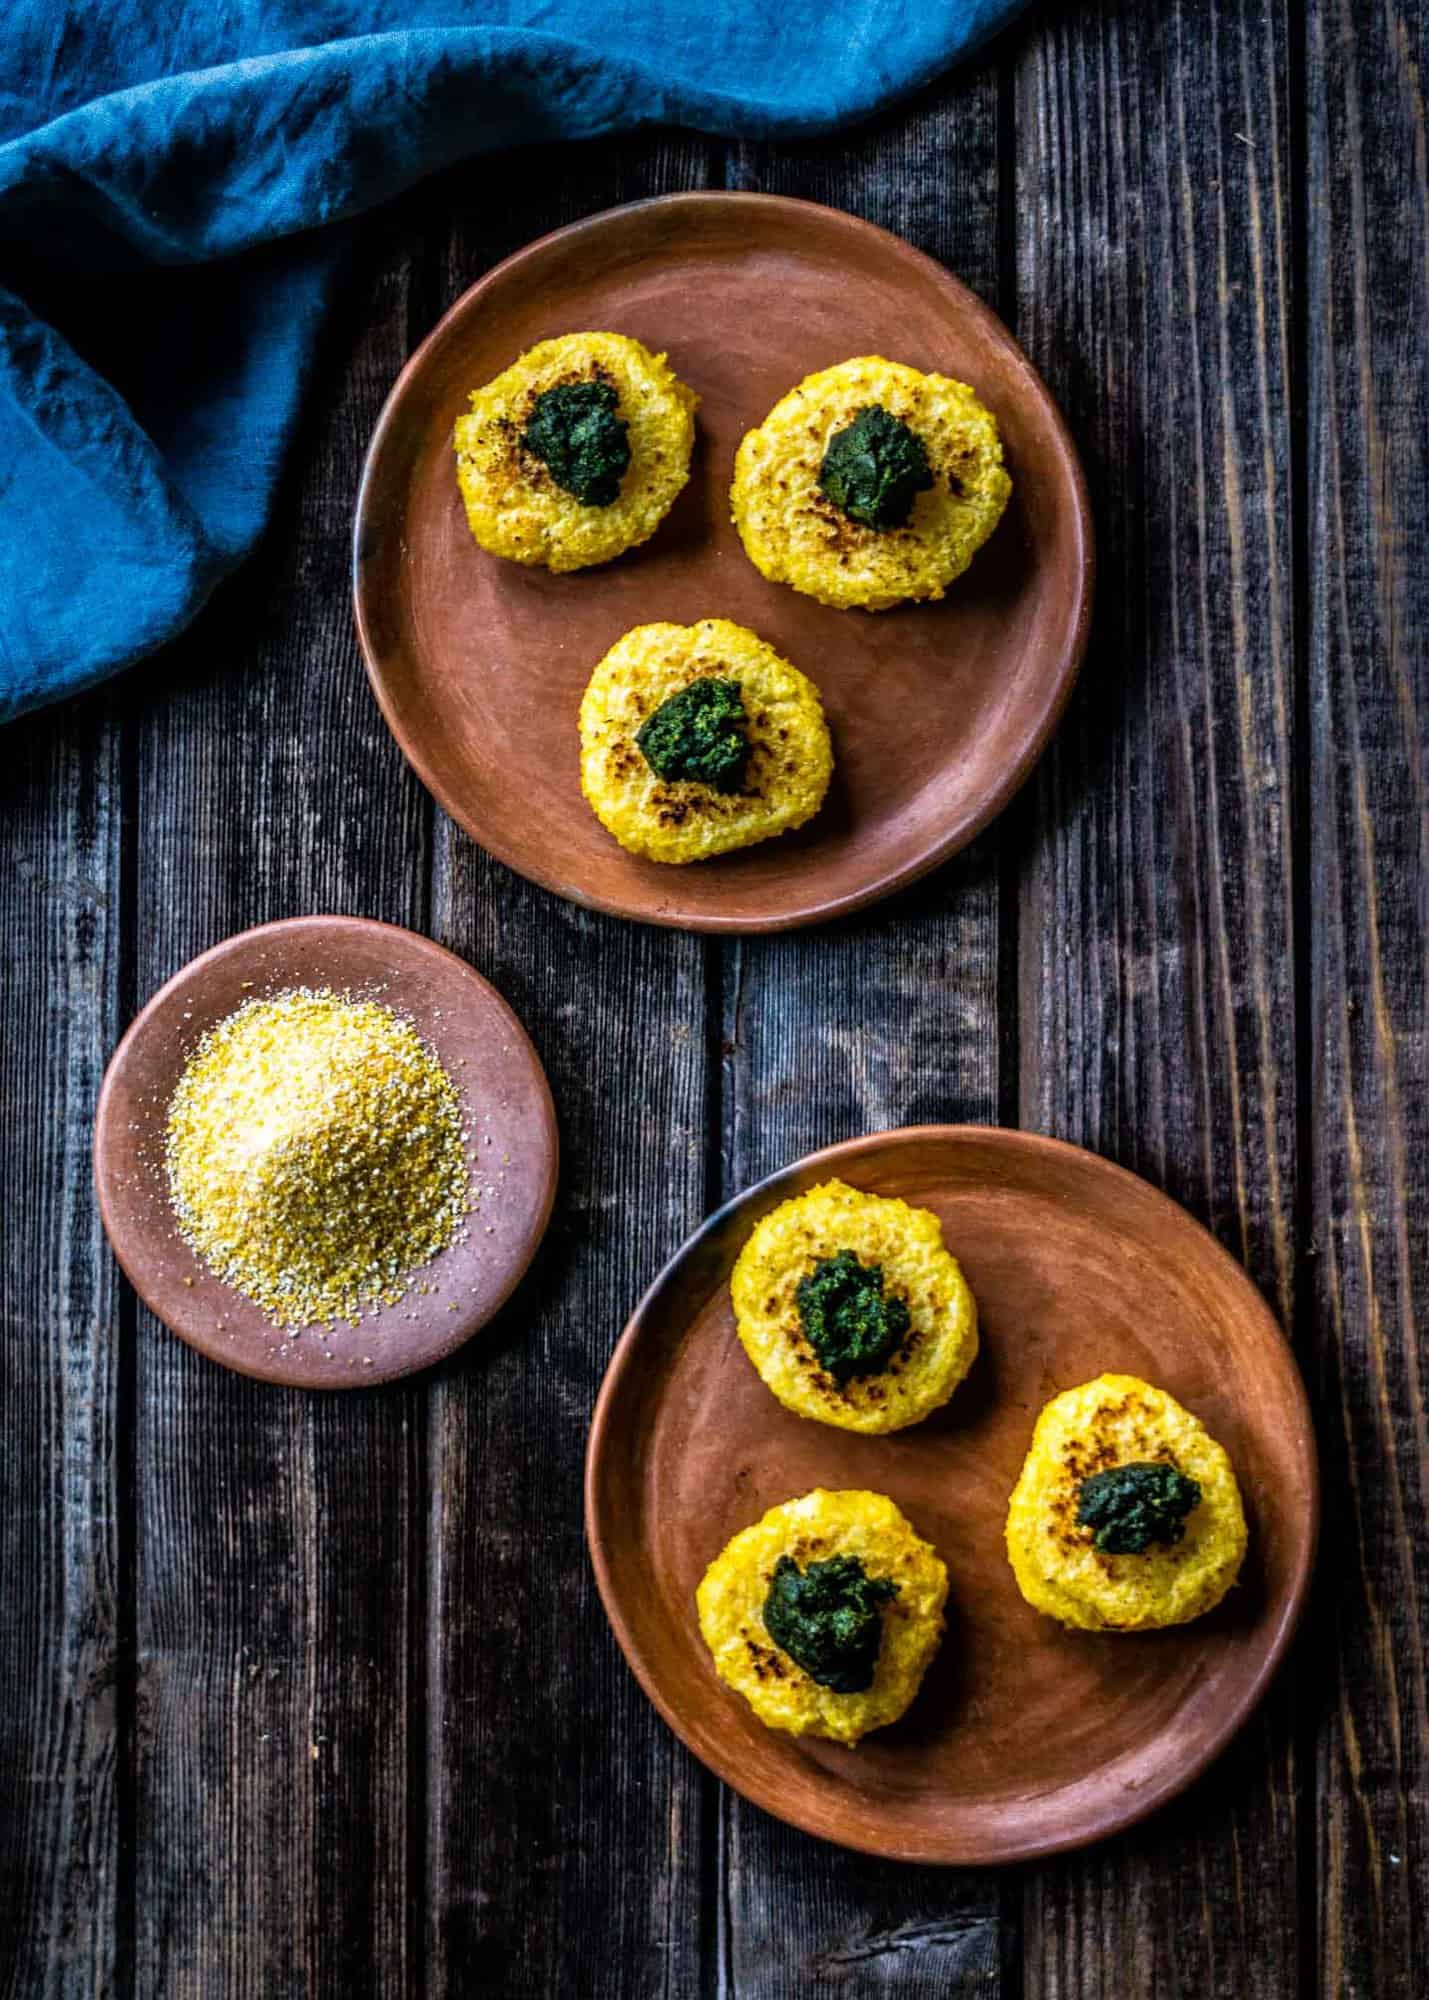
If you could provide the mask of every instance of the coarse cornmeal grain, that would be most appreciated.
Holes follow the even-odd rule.
[[[455,425],[458,478],[472,535],[490,554],[563,573],[607,562],[652,535],[688,479],[698,398],[674,373],[663,354],[655,355],[634,339],[607,331],[564,335],[538,343],[470,397],[471,409]],[[615,501],[603,506],[584,502],[558,485],[547,466],[524,445],[524,434],[538,397],[552,388],[585,381],[603,381],[616,390],[632,458]]]
[[[636,627],[619,639],[595,669],[579,709],[582,790],[599,820],[627,850],[664,863],[685,863],[705,859],[779,835],[810,820],[825,797],[833,767],[832,744],[817,690],[809,680],[754,633],[726,619],[710,618],[687,627],[665,622]],[[704,676],[739,683],[751,755],[741,789],[725,794],[694,780],[664,780],[651,768],[636,740],[639,730],[664,702]]]
[[[1165,1392],[1132,1375],[1108,1374],[1061,1393],[1043,1408],[1009,1506],[1005,1543],[1021,1592],[1035,1608],[1071,1627],[1093,1630],[1136,1631],[1180,1624],[1200,1616],[1220,1601],[1237,1577],[1248,1542],[1240,1491],[1229,1458],[1197,1418]],[[1200,1501],[1185,1519],[1184,1539],[1134,1554],[1105,1553],[1094,1546],[1094,1530],[1076,1521],[1081,1481],[1126,1463],[1172,1463],[1202,1489]]]
[[[814,1491],[772,1508],[757,1523],[734,1536],[708,1568],[695,1594],[700,1628],[720,1678],[747,1700],[766,1727],[828,1738],[852,1747],[867,1732],[895,1721],[909,1707],[942,1637],[948,1584],[945,1564],[887,1497],[870,1491]],[[873,1684],[861,1693],[840,1693],[814,1680],[770,1638],[763,1620],[764,1605],[779,1556],[787,1555],[801,1567],[839,1555],[858,1557],[868,1577],[893,1581],[899,1591],[882,1609],[882,1635]]]
[[[167,1110],[166,1163],[171,1197],[182,1235],[214,1275],[254,1302],[276,1326],[292,1328],[344,1321],[360,1325],[363,1313],[399,1302],[415,1272],[461,1236],[473,1201],[462,1109],[453,1081],[411,1024],[381,1003],[323,989],[299,989],[247,1002],[205,1034],[184,1070]]]
[[[881,611],[909,599],[940,599],[995,529],[1012,489],[995,420],[968,385],[874,356],[849,360],[804,378],[739,444],[731,493],[732,516],[749,558],[763,575],[835,607]],[[915,432],[924,445],[935,482],[916,496],[907,525],[883,529],[864,526],[845,515],[823,492],[818,479],[830,440],[868,407],[881,407]]]
[[[831,1180],[781,1204],[758,1222],[733,1267],[731,1287],[739,1339],[765,1384],[787,1408],[820,1422],[863,1433],[886,1433],[916,1422],[947,1401],[972,1365],[978,1346],[976,1305],[959,1266],[945,1247],[940,1222],[933,1212]],[[851,1250],[863,1264],[881,1266],[885,1292],[902,1300],[909,1314],[909,1331],[884,1368],[840,1382],[825,1369],[805,1334],[796,1294],[799,1281],[841,1250]]]

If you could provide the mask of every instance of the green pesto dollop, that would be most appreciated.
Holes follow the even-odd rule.
[[[803,1330],[825,1370],[842,1383],[855,1375],[877,1372],[902,1342],[911,1321],[904,1301],[884,1292],[882,1265],[865,1264],[847,1248],[819,1262],[812,1273],[798,1283],[795,1295]]]
[[[1077,1523],[1094,1529],[1094,1545],[1099,1552],[1114,1554],[1143,1554],[1153,1542],[1172,1546],[1184,1537],[1186,1517],[1202,1499],[1201,1487],[1172,1464],[1163,1462],[1130,1462],[1092,1475],[1082,1481],[1078,1493]]]
[[[622,479],[631,462],[628,427],[619,414],[616,389],[605,381],[591,380],[560,384],[537,396],[522,434],[525,447],[545,465],[558,485],[585,504],[604,508],[618,499]]]
[[[636,734],[636,744],[655,774],[666,781],[695,781],[724,794],[742,789],[750,748],[746,732],[747,721],[740,686],[736,681],[707,676],[696,680],[660,705]]]
[[[850,519],[861,525],[880,530],[905,526],[917,494],[934,484],[925,445],[917,433],[878,404],[861,409],[850,424],[830,438],[819,473],[819,484],[826,497]]]
[[[898,1594],[898,1585],[887,1579],[869,1579],[860,1558],[842,1555],[811,1563],[802,1571],[790,1556],[778,1558],[763,1609],[764,1625],[771,1639],[815,1681],[840,1694],[863,1692],[873,1683],[882,1636],[881,1607]]]

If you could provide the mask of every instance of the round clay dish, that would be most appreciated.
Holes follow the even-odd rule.
[[[354,585],[358,634],[379,704],[404,753],[447,812],[499,860],[570,899],[650,922],[713,931],[770,931],[827,919],[889,894],[964,845],[1001,809],[1028,773],[1064,708],[1084,646],[1091,598],[1092,529],[1078,456],[1048,391],[999,320],[946,271],[899,239],[849,215],[789,198],[695,192],[634,204],[557,231],[497,266],[454,305],[401,373],[371,443],[357,508]],[[941,603],[876,613],[834,610],[762,578],[745,556],[730,519],[729,490],[736,445],[806,373],[870,351],[970,382],[998,419],[1015,491],[999,529]],[[721,616],[751,627],[814,680],[824,697],[838,760],[830,793],[817,817],[798,833],[700,865],[664,866],[628,855],[598,823],[580,792],[577,708],[593,668],[618,637],[639,623]],[[691,480],[653,540],[608,565],[558,577],[485,554],[469,535],[457,485],[451,434],[471,392],[536,342],[564,331],[619,330],[662,352],[701,399]]]
[[[985,1128],[924,1127],[836,1145],[776,1175],[719,1211],[675,1256],[641,1303],[615,1351],[596,1408],[587,1461],[587,1530],[596,1576],[613,1629],[646,1693],[691,1751],[735,1789],[791,1825],[881,1857],[946,1864],[1007,1863],[1074,1847],[1132,1824],[1189,1784],[1245,1721],[1287,1647],[1305,1596],[1317,1533],[1318,1481],[1310,1411],[1288,1344],[1247,1276],[1191,1216],[1145,1182],[1084,1150],[1037,1136]],[[1230,1452],[1246,1504],[1251,1541],[1242,1579],[1216,1610],[1191,1626],[1140,1635],[1070,1633],[1023,1601],[1004,1553],[1005,1511],[1040,1409],[1054,1394],[1106,1371],[1130,1371],[1174,1393]],[[887,1493],[949,1565],[947,1635],[908,1714],[853,1749],[764,1730],[743,1700],[718,1681],[698,1631],[693,1593],[706,1566],[732,1536],[775,1504],[819,1486]],[[829,1176],[934,1210],[978,1300],[982,1350],[951,1403],[924,1423],[883,1438],[857,1436],[793,1416],[764,1388],[736,1338],[728,1290],[730,1268],[756,1220],[780,1201]]]
[[[551,1096],[537,1054],[509,1005],[474,969],[438,945],[395,926],[345,917],[323,916],[270,923],[233,936],[193,960],[150,999],[115,1050],[101,1087],[94,1136],[95,1175],[103,1223],[119,1263],[145,1304],[180,1337],[216,1362],[265,1381],[314,1388],[360,1387],[424,1369],[457,1348],[492,1318],[525,1272],[546,1229],[557,1183],[558,1142]],[[418,1282],[432,1287],[351,1326],[289,1334],[272,1326],[257,1307],[212,1275],[178,1234],[163,1167],[167,1105],[199,1037],[245,1002],[298,987],[327,987],[383,1002],[407,1018],[433,1046],[459,1089],[469,1128],[476,1200],[467,1236],[425,1267]]]

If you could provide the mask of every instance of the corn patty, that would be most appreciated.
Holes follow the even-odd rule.
[[[733,1268],[731,1288],[740,1340],[764,1382],[788,1409],[821,1422],[864,1433],[885,1433],[913,1424],[947,1401],[970,1367],[978,1346],[976,1305],[958,1264],[945,1248],[938,1217],[903,1201],[867,1194],[834,1179],[780,1205],[757,1224]],[[881,1266],[885,1294],[901,1300],[910,1318],[907,1334],[881,1370],[840,1381],[824,1366],[805,1333],[796,1288],[823,1261],[847,1249],[864,1264]]]
[[[679,864],[709,858],[777,835],[808,821],[824,799],[832,769],[832,748],[818,693],[812,683],[752,632],[724,619],[705,619],[690,627],[664,623],[636,627],[615,644],[596,668],[582,700],[580,715],[582,789],[602,825],[629,851],[655,860]],[[670,698],[706,678],[739,685],[750,755],[738,790],[723,792],[695,780],[659,777],[635,739],[641,730]]]
[[[736,1535],[708,1568],[696,1594],[700,1628],[721,1679],[747,1700],[765,1726],[854,1744],[868,1731],[895,1721],[909,1707],[942,1636],[948,1574],[940,1557],[916,1533],[891,1500],[873,1492],[816,1490],[770,1509],[759,1522]],[[801,1567],[839,1555],[859,1558],[868,1577],[896,1583],[898,1592],[882,1608],[882,1634],[872,1686],[860,1693],[839,1693],[811,1678],[769,1635],[762,1615],[778,1558],[786,1555]]]
[[[885,609],[907,599],[941,599],[948,584],[963,572],[997,525],[1011,490],[995,421],[968,385],[873,356],[852,359],[804,378],[739,445],[731,497],[733,519],[752,562],[762,574],[837,608]],[[819,475],[830,439],[871,406],[881,408],[910,428],[924,445],[934,483],[915,497],[907,525],[880,530],[849,519],[820,489]]]
[[[570,334],[541,342],[471,396],[471,411],[455,424],[458,478],[472,535],[489,553],[562,572],[604,563],[650,537],[687,481],[694,436],[693,414],[699,398],[675,376],[663,355],[652,354],[638,341],[613,332]],[[525,443],[525,432],[539,397],[551,389],[588,382],[604,383],[616,392],[619,419],[626,425],[631,460],[621,479],[617,498],[607,505],[586,504],[558,484],[547,465]]]
[[[1058,1395],[1042,1410],[1005,1524],[1008,1554],[1019,1585],[1030,1604],[1071,1627],[1133,1631],[1186,1623],[1215,1606],[1234,1583],[1246,1549],[1247,1530],[1239,1489],[1228,1456],[1198,1420],[1166,1393],[1133,1376],[1109,1374]],[[1141,1553],[1105,1553],[1094,1546],[1094,1528],[1076,1521],[1082,1481],[1117,1466],[1170,1463],[1200,1487],[1200,1500],[1185,1517],[1183,1538],[1169,1543],[1154,1541]]]

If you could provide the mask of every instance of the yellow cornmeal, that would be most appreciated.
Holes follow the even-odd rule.
[[[996,421],[967,384],[876,357],[864,355],[810,375],[788,393],[738,447],[731,497],[732,516],[750,560],[771,581],[782,582],[831,606],[879,611],[911,599],[938,599],[966,569],[999,522],[1011,491]],[[905,526],[879,530],[849,519],[823,494],[818,479],[830,440],[869,406],[880,406],[921,437],[935,479],[931,487],[917,495]]]
[[[364,1312],[401,1300],[415,1272],[458,1239],[471,1206],[471,1185],[461,1105],[452,1080],[414,1028],[387,1006],[322,990],[301,989],[244,1004],[204,1036],[183,1072],[168,1109],[166,1160],[171,1196],[183,1236],[215,1276],[252,1300],[278,1326],[293,1328],[343,1320],[358,1325]]]
[[[1236,1580],[1247,1547],[1247,1526],[1237,1481],[1228,1455],[1197,1418],[1163,1390],[1133,1375],[1107,1374],[1055,1396],[1037,1419],[1026,1461],[1011,1497],[1005,1532],[1009,1558],[1022,1594],[1036,1609],[1075,1629],[1138,1631],[1186,1623],[1217,1605]],[[1200,1486],[1200,1500],[1185,1521],[1183,1539],[1170,1545],[1154,1543],[1141,1553],[1103,1553],[1094,1546],[1094,1532],[1076,1520],[1082,1480],[1121,1464],[1171,1463]]]
[[[767,1727],[854,1745],[866,1733],[897,1720],[910,1705],[942,1637],[948,1584],[945,1564],[888,1497],[868,1490],[814,1491],[770,1509],[758,1522],[737,1534],[708,1567],[695,1595],[700,1629],[719,1676],[746,1700]],[[873,1684],[861,1693],[840,1693],[814,1680],[768,1636],[762,1613],[778,1559],[784,1554],[801,1567],[836,1556],[857,1557],[869,1577],[894,1581],[898,1593],[882,1612],[883,1629]]]

